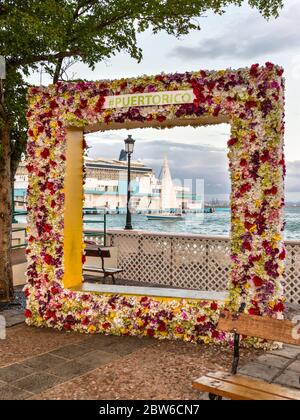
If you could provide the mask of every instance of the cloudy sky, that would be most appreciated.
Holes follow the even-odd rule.
[[[71,68],[76,77],[95,80],[135,76],[146,74],[204,69],[217,69],[247,67],[254,63],[263,63],[271,61],[284,67],[287,81],[286,138],[286,154],[288,162],[287,195],[289,200],[300,200],[300,149],[299,145],[300,89],[300,0],[285,0],[286,5],[279,19],[267,21],[257,12],[247,6],[240,8],[232,7],[227,9],[227,14],[220,16],[208,15],[200,19],[202,30],[193,32],[179,40],[162,33],[155,36],[148,32],[139,36],[139,45],[144,49],[144,59],[139,65],[127,55],[121,54],[107,62],[97,65],[93,72],[81,63]],[[136,140],[135,159],[140,159],[158,171],[164,157],[168,156],[174,178],[204,178],[206,194],[217,196],[228,193],[230,189],[226,144],[229,137],[230,128],[226,125],[210,127],[192,128],[188,127],[165,130],[146,129],[142,130],[132,130],[132,134]],[[95,133],[88,136],[91,157],[100,157],[117,158],[128,133],[122,130],[103,133]],[[37,74],[32,80],[39,84],[39,78]],[[43,76],[43,85],[48,83],[47,76]]]

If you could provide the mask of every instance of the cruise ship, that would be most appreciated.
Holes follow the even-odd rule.
[[[165,159],[162,168],[161,177],[157,177],[152,168],[139,161],[133,161],[131,164],[131,190],[132,194],[131,205],[131,210],[135,212],[142,213],[153,214],[161,212],[169,212],[173,213],[179,210],[185,212],[196,212],[201,211],[203,203],[203,198],[199,195],[193,195],[189,188],[180,186],[175,186],[172,179],[168,161],[169,160]],[[84,207],[91,208],[104,209],[109,213],[123,213],[126,211],[127,199],[127,167],[126,154],[121,152],[119,160],[112,160],[104,158],[93,159],[88,157],[85,158],[86,176],[86,182],[84,187],[85,197]],[[28,176],[26,168],[26,162],[23,161],[19,166],[16,175],[14,187],[14,196],[16,201],[21,203],[25,201],[26,197],[28,182]]]

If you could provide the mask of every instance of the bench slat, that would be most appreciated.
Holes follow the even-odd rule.
[[[260,338],[267,340],[279,342],[293,345],[300,346],[300,337],[293,336],[293,332],[297,333],[297,326],[290,321],[286,320],[278,320],[265,317],[242,314],[237,318],[231,312],[222,312],[219,319],[218,328],[219,331],[232,332],[236,332],[241,335]],[[298,323],[298,327],[300,330],[300,326]]]
[[[286,399],[266,392],[251,389],[241,385],[232,384],[224,381],[215,379],[207,376],[204,376],[199,379],[193,382],[193,387],[198,390],[202,392],[206,392],[210,393],[226,398],[233,400],[250,400],[248,401],[263,400],[267,401],[276,400],[284,400]]]
[[[229,383],[239,385],[255,390],[266,392],[273,395],[284,398],[288,400],[300,400],[300,391],[274,384],[269,384],[264,381],[257,379],[240,375],[234,375],[224,372],[213,372],[206,375],[209,377],[218,380],[222,380]]]
[[[105,270],[104,270],[101,268],[94,266],[83,266],[83,270],[86,271],[92,271],[101,273],[105,273],[104,272],[113,274],[116,273],[120,273],[124,271],[123,269],[105,268]]]

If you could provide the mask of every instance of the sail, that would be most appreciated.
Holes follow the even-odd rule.
[[[162,211],[168,211],[177,209],[177,205],[176,192],[173,183],[168,161],[165,157],[162,171],[161,188],[161,206],[160,206]]]

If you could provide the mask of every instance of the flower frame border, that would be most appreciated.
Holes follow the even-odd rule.
[[[267,62],[265,66],[254,65],[249,69],[214,71],[203,71],[169,74],[111,81],[91,82],[60,83],[46,87],[33,87],[29,89],[27,118],[28,126],[27,168],[29,173],[28,204],[28,283],[25,289],[27,300],[26,318],[29,325],[44,326],[83,332],[154,336],[160,338],[180,339],[196,342],[225,341],[225,335],[216,331],[219,310],[225,307],[224,303],[181,299],[171,299],[76,292],[65,289],[63,285],[64,265],[63,245],[64,241],[64,178],[66,167],[66,135],[68,127],[99,127],[106,129],[135,126],[144,127],[148,126],[202,125],[227,121],[231,124],[231,137],[228,143],[232,184],[231,207],[232,211],[231,254],[232,263],[227,308],[237,310],[244,301],[248,313],[281,318],[285,306],[281,282],[284,270],[285,251],[283,241],[284,219],[283,215],[285,166],[284,151],[284,88],[283,69]],[[111,109],[103,109],[105,96],[192,89],[196,98],[193,104]]]

